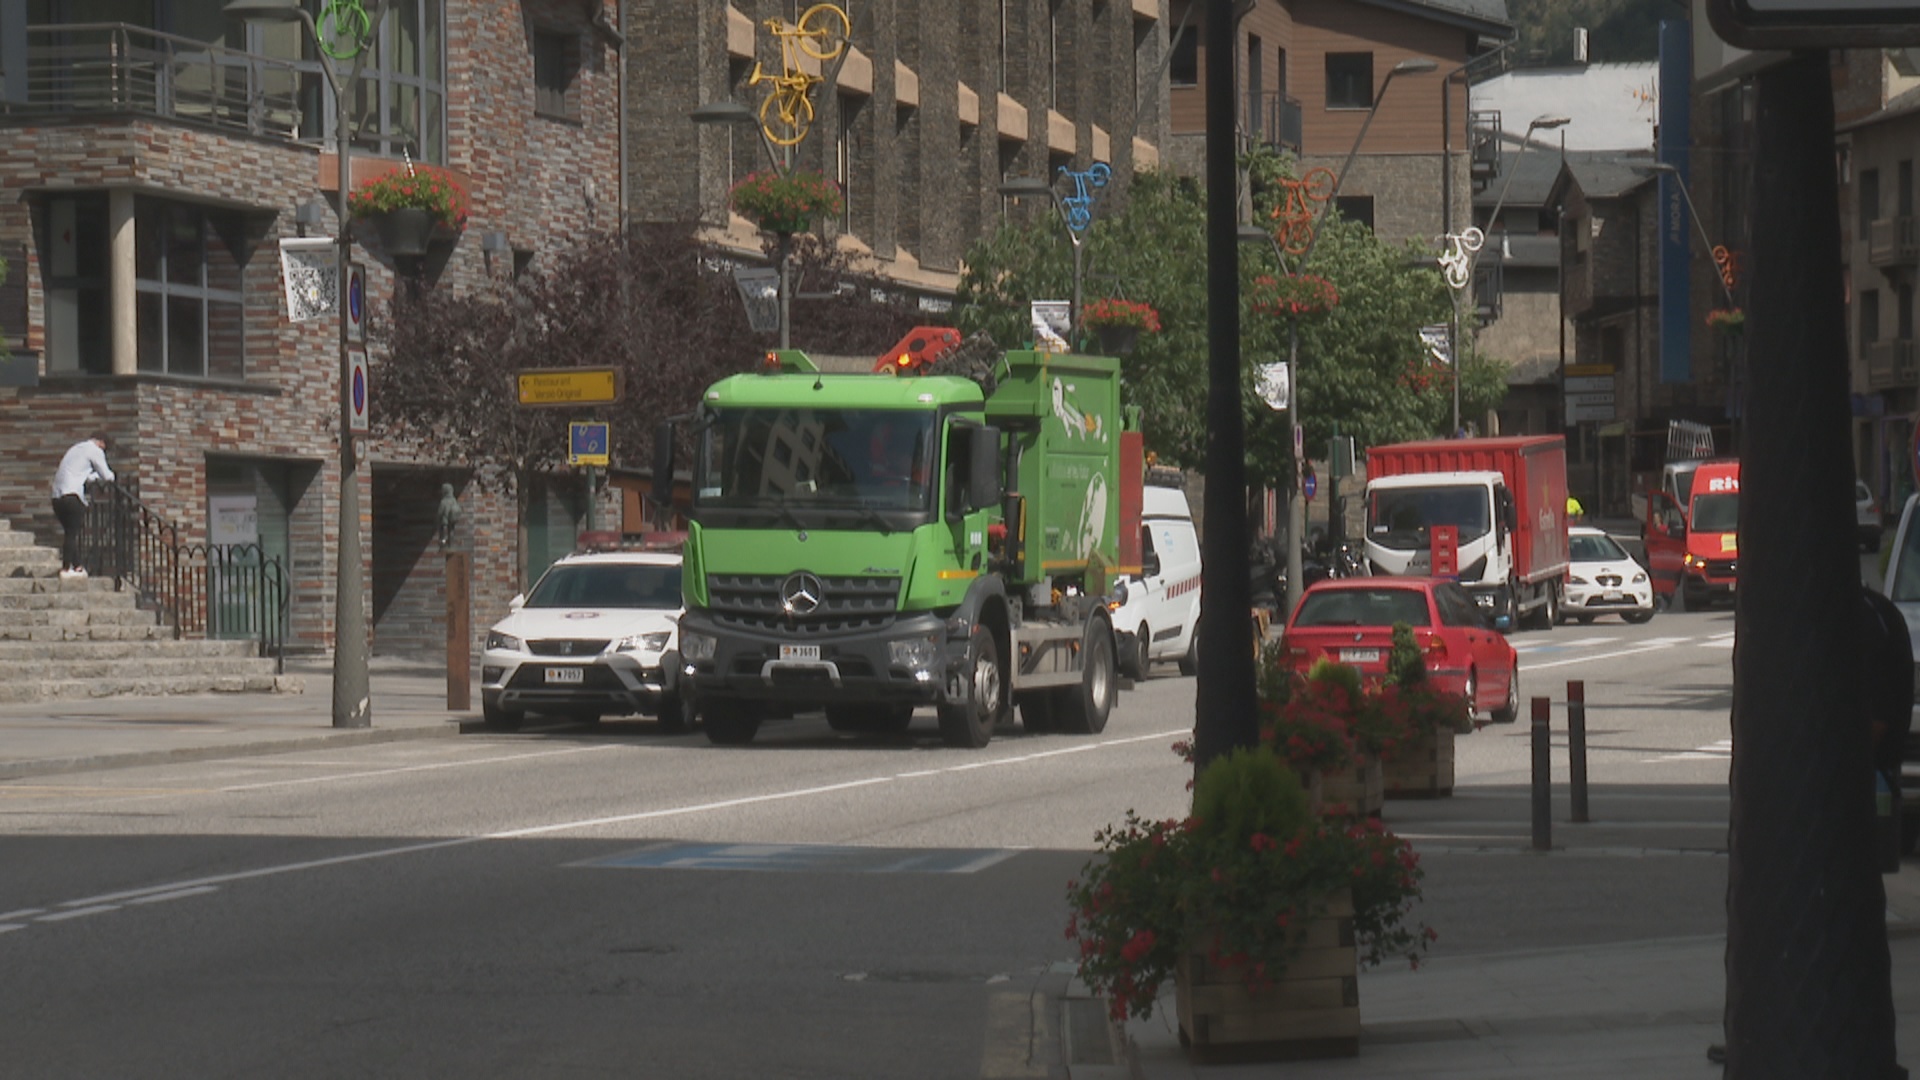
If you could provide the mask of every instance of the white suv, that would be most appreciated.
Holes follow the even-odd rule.
[[[488,727],[516,730],[528,712],[559,715],[591,723],[605,715],[652,714],[670,731],[684,730],[691,721],[692,706],[677,690],[677,623],[683,611],[681,554],[674,550],[573,554],[552,564],[526,596],[513,599],[508,616],[490,628],[482,661],[482,706]]]

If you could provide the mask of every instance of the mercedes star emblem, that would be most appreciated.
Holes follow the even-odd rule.
[[[802,617],[814,613],[822,604],[825,590],[823,582],[815,575],[804,571],[791,574],[781,585],[780,593],[783,609],[789,617]]]

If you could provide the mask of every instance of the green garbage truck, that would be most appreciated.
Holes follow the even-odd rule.
[[[767,719],[819,707],[838,732],[887,733],[905,730],[919,706],[933,706],[946,744],[982,748],[1017,709],[1027,731],[1100,733],[1123,683],[1116,662],[1123,645],[1108,616],[1117,577],[1137,572],[1143,459],[1136,411],[1122,406],[1118,361],[1108,357],[999,349],[946,328],[920,328],[865,371],[829,374],[799,351],[770,351],[763,371],[729,377],[706,389],[690,425],[692,496],[684,555],[685,613],[677,627],[681,670],[712,743],[747,744]],[[670,422],[656,437],[655,476],[672,476],[676,428]]]

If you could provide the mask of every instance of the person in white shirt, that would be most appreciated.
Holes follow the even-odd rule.
[[[85,487],[94,477],[109,482],[115,478],[104,455],[111,442],[104,432],[95,432],[66,451],[55,473],[52,486],[52,506],[64,532],[60,578],[65,579],[86,578],[82,555],[82,542],[88,498]]]

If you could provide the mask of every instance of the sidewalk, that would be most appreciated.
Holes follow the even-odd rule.
[[[1363,972],[1358,980],[1362,1027],[1358,1057],[1277,1063],[1194,1066],[1180,1044],[1173,990],[1167,985],[1148,1019],[1131,1019],[1112,1034],[1125,1064],[1068,1067],[1072,1080],[1196,1080],[1419,1078],[1423,1080],[1530,1080],[1568,1078],[1657,1080],[1719,1077],[1723,1069],[1706,1058],[1707,1046],[1723,1042],[1725,936],[1674,936],[1649,919],[1639,940],[1576,948],[1537,948],[1450,956],[1441,950],[1414,972],[1402,967]],[[1920,1064],[1920,862],[1909,860],[1900,873],[1885,876],[1898,1052],[1910,1071]],[[1554,858],[1581,858],[1577,830],[1557,829],[1553,854],[1507,858],[1515,903],[1528,902],[1527,877],[1549,871]],[[1084,985],[1075,979],[1068,990],[1069,1006],[1097,1006]]]
[[[446,671],[423,662],[376,658],[369,662],[370,728],[344,729],[332,727],[331,660],[288,661],[287,674],[304,680],[303,694],[230,693],[61,700],[0,706],[0,780],[147,764],[197,760],[233,755],[276,753],[328,745],[359,744],[457,735],[463,723],[479,723],[478,677],[470,693],[471,710],[458,714],[446,709]]]

